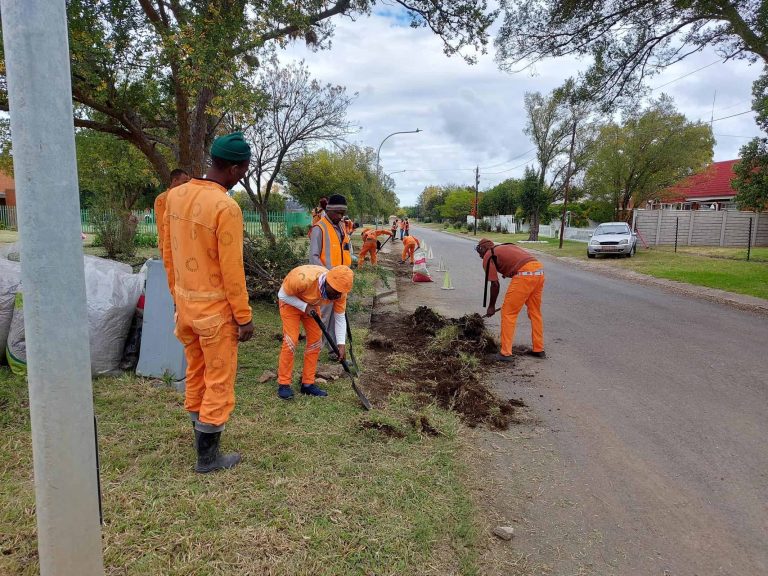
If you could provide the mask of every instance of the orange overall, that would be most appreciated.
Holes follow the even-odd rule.
[[[365,229],[362,234],[363,242],[363,246],[358,255],[358,267],[362,269],[366,254],[370,254],[371,264],[376,266],[377,262],[377,236],[382,235],[391,236],[390,232],[383,230],[373,230]]]
[[[210,180],[194,179],[187,183],[170,190],[166,198],[164,225],[163,258],[170,288],[176,307],[176,336],[183,343],[187,362],[185,409],[198,415],[199,422],[213,426],[222,426],[228,419],[235,405],[234,389],[237,365],[238,326],[251,322],[252,314],[248,301],[243,264],[243,218],[238,204],[228,196],[224,187]]]
[[[283,340],[278,362],[278,384],[285,385],[291,384],[295,352],[299,337],[300,323],[305,327],[306,341],[301,383],[308,385],[314,383],[322,335],[320,328],[309,313],[312,309],[319,310],[319,306],[333,304],[333,313],[343,315],[346,309],[346,293],[334,301],[323,299],[318,282],[320,276],[329,272],[325,267],[313,265],[304,265],[293,269],[285,278],[281,288],[286,295],[297,297],[309,305],[304,312],[280,300],[279,307],[283,328]]]
[[[155,218],[158,242],[158,250],[162,258],[162,243],[164,235],[164,218],[166,210],[166,198],[170,189],[159,194],[155,200],[154,204]]]
[[[498,282],[498,271],[504,276],[512,278],[506,292],[501,310],[501,355],[511,356],[517,317],[525,304],[531,324],[532,338],[532,351],[537,352],[544,351],[543,324],[541,306],[544,283],[543,266],[525,251],[515,245],[501,245],[494,249],[498,270],[492,259],[490,249],[485,255],[483,261],[484,268],[488,266],[488,281]]]
[[[409,258],[412,264],[414,263],[414,253],[416,248],[420,247],[420,242],[416,237],[412,236],[408,236],[403,239],[403,249],[402,253],[401,260],[404,261]]]

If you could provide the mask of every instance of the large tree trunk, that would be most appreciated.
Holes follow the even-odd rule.
[[[270,245],[274,247],[276,244],[276,238],[272,232],[269,224],[268,213],[266,209],[266,205],[260,203],[256,205],[259,215],[263,233],[265,238],[269,241]]]
[[[536,211],[531,214],[530,227],[528,241],[538,241],[538,233],[540,217],[539,213],[540,212]]]

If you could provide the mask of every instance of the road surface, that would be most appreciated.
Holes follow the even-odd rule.
[[[477,440],[493,453],[488,469],[497,519],[515,522],[519,528],[512,549],[518,554],[517,571],[500,569],[500,574],[527,573],[518,566],[525,564],[532,574],[661,575],[768,575],[768,317],[581,270],[540,254],[546,274],[543,310],[547,360],[522,358],[517,367],[495,384],[503,395],[524,398],[540,421],[524,433],[511,432],[494,440]],[[435,284],[400,284],[400,306],[408,311],[423,303],[453,317],[470,312],[482,312],[483,276],[480,259],[469,240],[414,226],[413,233],[433,248],[431,268]],[[530,323],[523,312],[517,322],[516,344],[530,345]],[[454,290],[442,290],[443,274],[435,272],[440,258],[448,265]],[[487,323],[498,331],[498,315]],[[507,282],[503,281],[499,305]]]

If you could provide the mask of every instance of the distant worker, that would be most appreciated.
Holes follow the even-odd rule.
[[[345,359],[345,342],[346,334],[345,315],[347,295],[352,288],[354,275],[349,266],[336,266],[329,271],[324,266],[304,265],[295,268],[286,276],[278,293],[280,314],[283,326],[283,341],[279,357],[278,374],[278,396],[283,399],[291,399],[294,395],[291,385],[295,352],[299,337],[300,322],[304,326],[306,337],[300,392],[307,395],[325,397],[328,393],[315,384],[316,371],[321,344],[322,331],[310,314],[312,310],[325,305],[333,306],[335,314],[335,331],[338,336],[337,343],[341,361]]]
[[[158,250],[162,259],[162,242],[164,234],[163,226],[166,209],[166,199],[169,191],[174,188],[189,181],[190,177],[186,171],[180,168],[176,168],[170,172],[170,183],[169,188],[157,196],[154,203],[155,220],[156,224],[158,246]]]
[[[405,219],[404,228],[404,236],[406,236],[406,237],[410,235],[410,223],[408,218]]]
[[[542,264],[526,251],[514,244],[503,244],[496,246],[490,239],[481,239],[475,249],[483,261],[483,268],[485,272],[485,290],[491,282],[490,300],[485,317],[493,317],[500,286],[498,274],[511,279],[501,309],[501,353],[496,356],[496,360],[511,361],[516,321],[524,304],[527,308],[528,316],[531,322],[532,338],[532,349],[525,354],[540,358],[545,358],[541,306],[544,283],[544,273]]]
[[[391,228],[391,236],[393,240],[393,243],[396,239],[396,235],[398,226],[398,219],[396,218],[392,221]]]
[[[381,235],[391,236],[390,232],[386,230],[377,230],[365,229],[362,234],[363,245],[358,255],[358,269],[362,268],[367,254],[370,254],[371,265],[377,265],[377,256],[378,248],[377,237]]]
[[[342,220],[347,211],[347,203],[344,195],[334,194],[329,197],[324,214],[312,228],[310,235],[310,251],[309,264],[322,266],[329,270],[334,267],[341,265],[350,266],[352,262],[350,237]],[[334,332],[336,324],[334,320],[334,307],[329,304],[323,306],[321,310],[322,318],[331,336],[339,337]],[[334,360],[334,355],[331,350],[328,355]],[[327,344],[329,351],[331,344]]]
[[[321,197],[319,201],[318,205],[312,212],[312,225],[314,225],[321,219],[323,215],[328,202],[328,199],[325,197]]]
[[[404,220],[400,220],[398,225],[399,231],[400,240],[402,241],[404,237],[405,227],[405,222]]]
[[[412,265],[414,262],[414,253],[417,248],[420,248],[420,242],[415,236],[409,236],[403,239],[403,249],[400,263],[404,263],[409,257]]]
[[[254,331],[243,265],[243,218],[240,206],[226,193],[247,174],[251,152],[241,133],[234,133],[216,139],[211,148],[211,166],[205,178],[197,178],[170,190],[166,199],[166,211],[164,219],[163,259],[177,314],[175,334],[183,345],[187,363],[185,405],[194,426],[197,454],[196,472],[204,473],[234,467],[242,460],[238,453],[224,455],[219,452],[220,436],[235,406],[235,389],[238,343],[250,340]]]

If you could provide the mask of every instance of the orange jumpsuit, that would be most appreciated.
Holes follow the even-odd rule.
[[[512,278],[506,292],[501,310],[501,355],[511,356],[517,317],[525,304],[531,324],[532,336],[532,351],[537,352],[544,351],[543,324],[541,307],[544,279],[542,264],[521,248],[513,245],[501,245],[495,247],[494,252],[498,266],[498,270],[491,257],[491,251],[486,252],[483,259],[484,270],[488,265],[488,281],[498,282],[498,273]]]
[[[187,363],[185,408],[192,413],[198,413],[199,421],[212,426],[222,426],[228,419],[235,405],[234,389],[237,365],[238,327],[252,321],[243,266],[243,217],[238,204],[228,196],[224,187],[210,180],[193,179],[167,192],[164,222],[163,259],[177,314],[175,334],[184,346]]]
[[[295,268],[286,276],[281,287],[281,293],[291,297],[296,297],[308,305],[305,311],[301,311],[296,307],[281,300],[279,306],[283,327],[283,340],[278,363],[278,384],[285,385],[291,384],[296,346],[299,340],[300,323],[304,326],[306,338],[301,384],[309,385],[314,383],[318,359],[321,347],[322,332],[316,322],[309,313],[313,308],[319,311],[320,306],[332,304],[334,313],[343,317],[346,309],[347,294],[343,294],[338,300],[327,300],[322,297],[318,281],[321,276],[329,271],[322,266],[304,265]],[[343,331],[339,338],[339,343],[345,343]]]
[[[164,233],[164,218],[166,210],[166,198],[170,189],[159,194],[155,200],[154,205],[155,218],[158,243],[158,250],[162,258],[162,244]]]
[[[420,246],[420,242],[416,237],[412,236],[408,236],[403,239],[403,249],[402,253],[401,260],[404,261],[409,258],[412,264],[414,263],[414,253],[416,248]]]
[[[366,254],[370,254],[371,264],[376,266],[377,262],[377,236],[382,235],[391,236],[391,233],[385,230],[375,230],[365,229],[362,234],[363,242],[363,246],[358,255],[358,269],[362,268]]]

